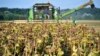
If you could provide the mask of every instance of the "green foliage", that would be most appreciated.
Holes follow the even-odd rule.
[[[0,8],[0,20],[17,20],[22,19],[20,20],[25,19],[27,19],[28,13],[28,9],[23,9],[13,8],[15,9],[11,8],[13,9],[5,8]]]

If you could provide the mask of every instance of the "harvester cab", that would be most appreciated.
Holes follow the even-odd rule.
[[[29,20],[43,20],[50,19],[54,19],[54,10],[55,10],[53,5],[49,3],[35,3],[37,4],[33,5],[32,9],[30,9],[29,16]]]

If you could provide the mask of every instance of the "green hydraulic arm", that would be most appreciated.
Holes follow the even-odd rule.
[[[65,16],[69,15],[85,7],[89,5],[92,7],[90,8],[94,8],[93,0],[90,0],[90,1],[82,5],[75,9],[73,9],[60,15],[60,19]],[[75,21],[74,19],[73,21]]]
[[[89,5],[93,6],[93,0],[90,0],[90,1],[82,5],[75,9],[73,9],[61,15],[61,17],[63,17],[73,13],[74,12],[83,8]],[[93,8],[93,7],[92,6],[92,8]]]

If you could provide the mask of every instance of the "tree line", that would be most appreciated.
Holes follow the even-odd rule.
[[[14,8],[10,9],[12,8],[0,8],[0,20],[20,20],[27,19],[28,15],[27,17],[28,14],[28,10],[30,9],[24,9]]]
[[[0,8],[0,20],[25,20],[26,19],[27,21],[28,15],[29,8],[25,9],[21,8],[23,9],[19,8],[9,8],[4,7]],[[83,9],[82,9],[73,13],[70,15],[63,17],[65,19],[69,19],[71,16],[73,19],[82,20],[89,20],[87,19],[92,20],[100,20],[100,8],[90,9],[92,8],[85,8]],[[60,11],[62,12],[60,13],[64,13],[72,9],[65,9]]]

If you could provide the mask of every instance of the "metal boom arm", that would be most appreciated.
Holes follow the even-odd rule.
[[[74,12],[79,10],[89,5],[92,7],[90,8],[94,8],[93,0],[90,0],[90,1],[82,5],[75,9],[69,10],[71,11],[66,12],[60,16],[63,17],[73,13]]]

